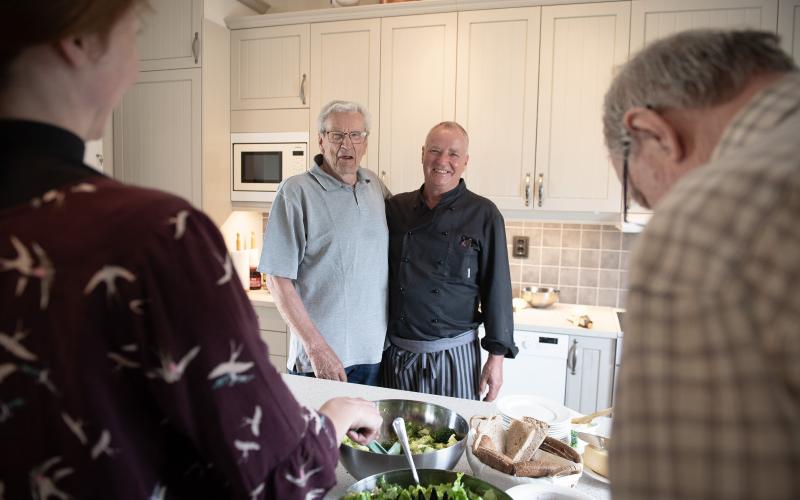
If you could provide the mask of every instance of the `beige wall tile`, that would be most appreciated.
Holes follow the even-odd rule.
[[[601,288],[613,288],[615,289],[619,287],[619,277],[620,273],[618,270],[600,269],[598,277],[598,286]],[[615,302],[616,302],[616,297],[614,298]]]
[[[551,266],[558,266],[560,263],[561,249],[555,248],[544,247],[541,251],[541,264]]]
[[[521,273],[521,278],[520,282],[525,286],[532,285],[537,285],[540,281],[540,266],[523,266]]]
[[[579,287],[578,290],[577,303],[584,305],[597,305],[597,298],[598,288],[589,288]]]
[[[580,267],[583,268],[595,268],[595,269],[600,267],[600,250],[582,249],[580,253]]]
[[[578,267],[580,264],[580,251],[577,249],[561,249],[561,265],[568,267]]]
[[[541,276],[540,281],[543,286],[558,286],[559,267],[543,266],[541,268]]]
[[[572,229],[565,229],[563,232],[562,242],[562,246],[566,248],[580,248],[581,244],[581,231]]]
[[[581,244],[581,248],[595,249],[599,249],[601,245],[601,231],[583,231],[582,234]]]
[[[618,291],[615,289],[600,288],[598,291],[597,305],[601,306],[612,307],[616,307],[617,303]]]
[[[598,269],[587,269],[581,268],[579,272],[579,279],[578,284],[582,287],[598,287]]]
[[[577,287],[560,287],[559,302],[571,304],[577,303]]]
[[[574,267],[561,267],[560,271],[559,280],[559,286],[577,286],[578,280],[579,269]]]
[[[616,251],[609,251],[603,250],[601,253],[600,266],[601,268],[610,269],[620,269],[620,252]]]
[[[601,248],[611,250],[619,250],[621,247],[621,232],[603,231],[601,235]]]
[[[559,229],[551,229],[545,228],[543,232],[543,241],[542,246],[549,247],[561,247],[562,243],[562,231]]]

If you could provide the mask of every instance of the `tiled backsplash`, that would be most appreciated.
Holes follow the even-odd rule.
[[[609,225],[545,223],[519,220],[506,220],[506,230],[513,294],[518,297],[522,287],[531,286],[556,287],[560,289],[560,302],[588,305],[624,307],[627,284],[628,253],[635,238],[634,234],[624,233]],[[529,240],[529,251],[528,258],[513,257],[511,245],[513,236],[527,236]]]
[[[560,302],[587,305],[624,307],[627,288],[627,267],[629,250],[635,238],[634,234],[623,233],[613,226],[607,225],[549,223],[518,220],[506,220],[506,230],[513,295],[518,297],[523,286],[539,286],[556,287],[560,289]],[[512,257],[511,245],[513,236],[529,236],[529,254],[527,259]],[[265,227],[268,216],[266,212],[263,217]]]

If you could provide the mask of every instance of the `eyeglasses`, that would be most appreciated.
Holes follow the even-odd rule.
[[[348,136],[353,144],[359,144],[364,142],[369,133],[370,132],[364,131],[353,131],[349,132],[329,131],[325,132],[327,138],[331,143],[336,144],[342,144],[347,136]]]
[[[627,223],[628,221],[629,200],[628,191],[628,166],[631,143],[630,139],[625,139],[622,144],[623,148],[623,173],[622,177],[623,191],[623,222]]]

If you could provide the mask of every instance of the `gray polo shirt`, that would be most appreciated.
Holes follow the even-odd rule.
[[[344,184],[315,165],[310,171],[285,180],[279,187],[270,212],[259,269],[265,273],[294,280],[295,287],[311,319],[345,367],[360,364],[373,364],[380,362],[387,326],[388,275],[388,230],[386,222],[384,200],[390,193],[371,170],[359,168],[355,187]],[[295,363],[301,372],[313,371],[299,337],[290,330],[291,339],[286,368],[294,369]]]

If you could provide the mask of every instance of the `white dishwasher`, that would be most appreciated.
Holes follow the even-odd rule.
[[[518,394],[530,394],[546,398],[564,404],[565,400],[566,380],[566,362],[569,348],[568,343],[569,339],[568,335],[535,332],[529,331],[514,331],[514,338],[519,351],[515,359],[505,359],[503,365],[503,384],[500,391],[499,396]],[[482,349],[482,364],[486,362],[487,352]],[[479,335],[484,336],[482,327]]]

